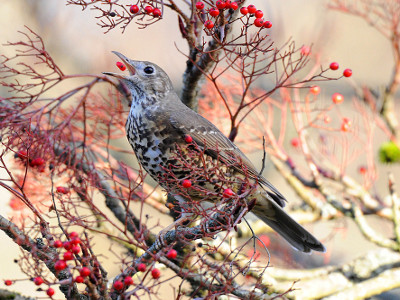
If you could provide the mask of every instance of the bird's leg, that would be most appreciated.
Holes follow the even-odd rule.
[[[179,206],[181,209],[181,216],[176,220],[165,228],[160,231],[157,236],[156,241],[159,245],[160,246],[167,246],[167,243],[164,238],[165,234],[171,230],[179,227],[186,222],[192,219],[193,213],[188,212],[185,208],[186,206],[187,208],[187,203],[183,197],[178,195],[174,195],[174,198],[179,201]]]

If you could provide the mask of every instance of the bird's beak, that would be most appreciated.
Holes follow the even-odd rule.
[[[129,59],[122,54],[116,51],[111,51],[120,58],[123,62],[127,68],[130,74],[130,75],[134,75],[136,72],[135,68],[134,67],[129,61]],[[115,77],[121,79],[125,79],[129,76],[125,75],[111,72],[103,72],[103,74]]]

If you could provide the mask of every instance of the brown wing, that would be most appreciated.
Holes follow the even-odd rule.
[[[197,144],[202,148],[206,144],[208,154],[209,154],[215,158],[219,157],[226,162],[230,162],[234,163],[239,158],[247,168],[250,176],[255,179],[263,186],[267,188],[266,192],[283,208],[286,200],[280,192],[261,175],[260,176],[253,164],[238,147],[223,134],[216,126],[206,119],[189,108],[182,104],[182,109],[174,109],[170,111],[170,121],[176,130],[180,131],[183,139],[185,135],[190,135]],[[238,172],[242,172],[240,168],[235,168]],[[219,149],[217,151],[211,149]]]

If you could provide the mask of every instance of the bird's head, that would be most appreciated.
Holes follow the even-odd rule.
[[[110,72],[103,72],[103,74],[117,78],[127,86],[131,92],[134,100],[138,100],[148,95],[151,95],[157,98],[162,98],[165,94],[174,89],[168,76],[160,67],[153,63],[145,61],[137,61],[129,59],[119,52],[113,51],[123,62],[129,71],[129,75],[121,74]]]

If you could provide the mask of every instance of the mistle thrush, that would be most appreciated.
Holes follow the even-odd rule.
[[[181,146],[186,148],[185,138],[189,135],[198,146],[219,150],[205,152],[209,159],[227,164],[236,160],[240,162],[246,169],[248,175],[256,185],[255,189],[246,197],[247,201],[255,202],[252,212],[282,236],[295,248],[303,252],[318,251],[325,251],[325,246],[286,213],[283,209],[286,200],[282,194],[258,172],[250,161],[235,144],[228,139],[219,129],[206,119],[183,104],[173,88],[171,81],[166,73],[158,66],[152,62],[131,60],[118,52],[114,52],[125,64],[130,74],[126,75],[108,72],[103,73],[117,78],[125,84],[132,94],[132,102],[129,115],[126,124],[127,137],[141,165],[152,177],[168,190],[167,184],[160,179],[166,172],[169,164],[176,164],[176,149]],[[243,175],[243,170],[232,162],[229,167],[232,177]],[[219,186],[217,182],[205,186],[214,192]],[[185,176],[184,172],[179,173],[178,169],[172,169],[176,171],[176,179]],[[199,198],[198,192],[191,194],[188,188],[190,198]],[[211,200],[218,202],[222,196]],[[203,178],[198,178],[200,182]]]

